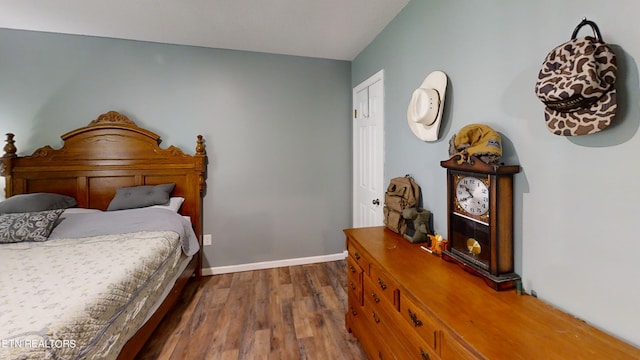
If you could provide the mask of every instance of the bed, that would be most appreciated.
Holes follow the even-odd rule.
[[[18,156],[13,134],[7,134],[0,170],[5,179],[5,202],[0,203],[0,214],[7,200],[30,199],[32,204],[21,203],[7,214],[1,215],[0,234],[5,223],[35,225],[26,241],[6,235],[0,246],[0,359],[133,359],[167,312],[173,306],[189,279],[200,280],[202,265],[202,214],[206,183],[207,156],[202,135],[197,135],[194,156],[174,146],[161,149],[158,135],[137,125],[123,114],[111,110],[85,126],[62,135],[63,145],[58,150],[45,145],[29,156]],[[42,211],[48,202],[57,203]],[[16,235],[21,231],[5,232]]]

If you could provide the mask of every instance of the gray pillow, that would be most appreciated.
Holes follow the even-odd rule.
[[[13,213],[0,215],[0,243],[13,243],[25,241],[37,241],[39,242],[46,241],[60,215],[64,212],[64,209],[51,210],[37,212],[17,213]]]
[[[0,214],[13,213],[35,212],[48,210],[63,209],[75,206],[77,204],[76,200],[72,197],[64,195],[52,193],[34,193],[30,194],[21,194],[12,196],[4,201],[0,202]]]
[[[108,211],[146,207],[154,205],[164,205],[169,203],[171,193],[175,187],[175,183],[170,183],[168,184],[135,186],[131,187],[124,187],[116,189],[116,193],[114,197],[111,201],[107,209]]]

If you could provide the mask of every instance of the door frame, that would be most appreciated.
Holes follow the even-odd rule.
[[[381,101],[382,107],[381,113],[380,128],[382,140],[382,154],[379,165],[380,166],[382,179],[381,180],[382,184],[384,184],[384,177],[385,171],[384,167],[385,157],[385,105],[384,68],[362,82],[352,89],[352,147],[352,226],[356,226],[357,207],[359,203],[357,185],[356,181],[357,177],[357,163],[358,153],[356,137],[358,135],[356,118],[354,111],[357,109],[356,98],[358,92],[372,85],[377,82],[381,82],[382,86],[382,97]],[[384,201],[384,191],[381,187],[380,201]]]

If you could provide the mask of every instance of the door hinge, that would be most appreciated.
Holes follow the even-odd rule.
[[[354,119],[357,118],[357,109],[354,109]]]

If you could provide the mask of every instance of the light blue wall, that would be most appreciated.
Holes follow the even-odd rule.
[[[422,187],[425,206],[435,213],[435,229],[446,234],[446,172],[438,163],[448,158],[448,140],[463,126],[472,123],[486,123],[504,135],[505,162],[521,164],[522,170],[515,182],[515,245],[516,267],[528,291],[535,290],[539,297],[619,337],[640,346],[640,260],[640,245],[637,220],[640,192],[635,180],[640,176],[636,158],[640,151],[640,137],[636,134],[640,123],[639,88],[637,58],[640,54],[637,20],[640,4],[633,0],[598,1],[547,0],[543,1],[469,0],[413,0],[352,63],[352,87],[381,69],[385,71],[386,138],[385,180],[411,172]],[[602,133],[576,138],[559,137],[548,132],[544,123],[543,106],[534,94],[534,86],[541,62],[553,47],[569,39],[574,28],[585,16],[598,24],[605,40],[612,45],[618,56],[618,115],[614,125]],[[449,75],[449,88],[439,142],[425,143],[417,139],[407,126],[406,111],[411,94],[433,70],[442,70]],[[587,26],[580,35],[591,34]]]
[[[205,248],[205,268],[340,253],[344,250],[344,237],[341,230],[350,225],[351,178],[350,66],[348,62],[88,37],[0,29],[0,132],[14,132],[19,153],[26,155],[46,144],[61,146],[60,135],[87,124],[100,114],[110,110],[120,111],[142,126],[159,134],[163,140],[162,146],[175,145],[194,153],[197,133],[204,135],[209,156],[208,189],[205,200],[204,231],[213,235],[213,245]]]

